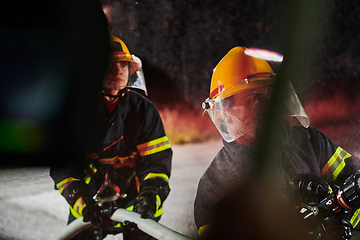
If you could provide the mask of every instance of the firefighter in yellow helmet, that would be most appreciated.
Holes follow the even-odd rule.
[[[264,217],[267,209],[245,209],[256,201],[251,196],[239,195],[239,198],[248,200],[241,211],[224,200],[227,196],[252,183],[256,168],[254,161],[261,151],[258,147],[261,134],[263,133],[264,119],[271,103],[271,98],[276,80],[276,75],[270,66],[269,61],[273,61],[282,56],[270,51],[240,47],[235,47],[224,56],[214,69],[211,80],[210,94],[203,104],[203,116],[210,118],[222,136],[224,145],[218,153],[200,180],[194,205],[195,222],[203,239],[218,239],[222,237],[226,239],[270,239],[269,231],[261,229],[263,222],[259,218]],[[345,179],[357,173],[358,169],[350,154],[334,143],[323,134],[314,128],[309,126],[309,120],[290,82],[288,82],[285,89],[287,90],[282,104],[284,111],[277,117],[281,130],[274,139],[274,149],[268,159],[274,158],[272,169],[274,170],[269,184],[270,188],[279,189],[273,192],[274,195],[285,192],[288,199],[300,204],[309,204],[310,198],[315,205],[321,203],[326,199],[333,200],[335,189],[343,183]],[[321,239],[349,239],[353,228],[358,224],[356,209],[348,210],[342,209],[337,215],[329,209],[327,219],[323,215],[309,214],[309,209],[301,209],[295,214],[304,221],[305,237],[324,237]],[[297,120],[297,124],[290,124],[292,118]],[[249,211],[255,217],[249,217]],[[335,237],[327,238],[328,234]],[[292,178],[297,175],[296,181]]]
[[[121,89],[131,88],[134,89],[138,89],[142,90],[145,95],[147,95],[147,90],[144,77],[142,70],[142,64],[140,59],[134,55],[130,53],[127,47],[124,42],[120,39],[113,35],[110,35],[110,40],[112,44],[110,46],[109,69],[106,74],[106,79],[111,79],[112,74],[115,76],[113,72],[117,73],[116,69],[120,66],[121,63],[124,64],[126,63],[128,65],[129,75],[127,79],[126,77],[123,81],[119,82],[109,80],[109,82],[104,81],[103,85],[104,89],[108,88],[107,84],[118,84]]]
[[[141,68],[141,61],[129,52],[128,48],[122,40],[111,35],[110,40],[109,66],[105,74],[99,96],[98,109],[98,114],[94,116],[95,122],[87,137],[89,139],[88,150],[85,158],[70,164],[69,161],[58,163],[51,167],[50,174],[54,181],[57,188],[70,205],[69,223],[81,216],[85,222],[91,222],[91,227],[84,230],[72,239],[103,239],[108,234],[123,233],[123,238],[127,240],[133,239],[144,240],[153,238],[137,229],[136,225],[132,223],[123,224],[110,221],[111,214],[118,208],[122,208],[140,213],[142,218],[148,218],[158,221],[162,214],[162,206],[170,191],[169,179],[171,171],[172,151],[159,114],[155,106],[141,94],[133,90],[133,88],[142,89],[146,95],[146,88]],[[134,74],[140,75],[132,78]]]

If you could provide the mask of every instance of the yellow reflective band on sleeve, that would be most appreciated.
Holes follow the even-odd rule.
[[[156,210],[155,214],[154,215],[155,218],[160,217],[163,213],[163,208],[161,207],[160,209]],[[126,210],[131,211],[135,210],[134,209],[134,205],[132,205],[128,207],[127,206]]]
[[[351,157],[351,154],[350,154],[341,148],[339,146],[333,155],[329,160],[322,170],[322,176],[328,183],[332,183],[336,178],[345,166],[346,165],[345,160],[347,158]]]
[[[80,213],[77,213],[70,205],[70,211],[72,215],[76,218],[82,217],[82,216],[78,214]]]
[[[65,188],[71,183],[75,181],[80,181],[80,179],[75,179],[77,178],[68,177],[70,178],[67,178],[57,184],[56,183],[56,188],[60,190],[59,191],[61,194]]]
[[[333,191],[331,187],[330,186],[329,184],[328,188],[329,190],[329,194],[333,193]]]
[[[86,172],[86,177],[84,179],[86,184],[89,184],[93,176],[96,174],[97,170],[93,165],[92,162],[85,171],[84,169],[85,174]]]
[[[161,173],[150,173],[143,179],[146,180],[152,178],[158,177],[162,178],[168,182],[169,181],[169,177],[165,174]]]
[[[169,178],[166,174],[160,173],[150,173],[143,179],[145,180],[158,177],[163,178],[168,184],[169,189],[171,189],[170,183],[169,182]]]
[[[162,216],[163,212],[163,208],[161,207],[162,208],[158,209],[154,215],[155,218]]]
[[[159,195],[156,195],[156,209],[158,210],[161,205],[161,199]]]
[[[359,212],[360,214],[360,209],[357,209],[353,215],[350,220],[350,222],[354,229],[358,224],[360,219],[360,215]]]
[[[120,222],[118,223],[115,225],[114,224],[114,228],[119,228],[123,226],[125,226],[125,224]]]
[[[208,225],[201,226],[198,231],[199,236],[200,236],[206,231],[210,228],[211,225],[210,224],[206,224]]]
[[[132,205],[128,207],[127,206],[126,210],[131,211],[133,211],[134,207],[134,205]]]
[[[78,215],[78,216],[83,217],[82,212],[86,205],[82,197],[79,197],[75,203],[72,208]],[[73,213],[74,217],[77,217],[74,215]]]
[[[150,141],[149,142],[138,145],[137,148],[141,156],[151,155],[152,154],[160,152],[167,149],[171,148],[169,141],[167,136],[166,136]]]

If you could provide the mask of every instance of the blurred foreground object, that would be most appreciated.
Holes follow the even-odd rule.
[[[87,129],[90,125],[87,120],[94,105],[92,94],[97,91],[101,83],[100,79],[104,74],[108,57],[108,40],[107,23],[99,2],[95,0],[85,1],[81,0],[67,1],[56,2],[40,1],[35,2],[21,1],[4,3],[3,9],[17,9],[12,13],[8,14],[6,21],[2,23],[0,43],[0,59],[2,66],[2,70],[0,74],[2,85],[0,92],[0,133],[0,147],[3,165],[20,165],[24,166],[41,165],[49,165],[57,158],[69,159],[68,155],[73,155],[85,146]]]

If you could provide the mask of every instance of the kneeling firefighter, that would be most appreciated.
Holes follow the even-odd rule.
[[[203,116],[210,118],[223,138],[223,145],[199,181],[194,207],[195,220],[201,239],[328,239],[327,236],[333,236],[329,239],[350,239],[352,230],[359,224],[358,203],[347,209],[340,207],[334,193],[343,187],[348,186],[346,182],[358,173],[358,167],[350,154],[333,142],[322,133],[311,126],[307,115],[290,82],[286,82],[286,93],[281,102],[282,111],[274,117],[278,131],[271,141],[272,148],[263,165],[270,166],[271,171],[266,175],[268,182],[258,181],[260,165],[255,161],[262,152],[260,148],[264,132],[265,120],[269,113],[277,81],[276,76],[271,65],[278,55],[272,52],[242,47],[234,47],[222,58],[213,71],[210,88],[210,94],[203,104]],[[297,229],[297,224],[290,226],[291,220],[279,217],[280,211],[285,216],[292,215],[301,230],[292,232],[288,229]],[[311,214],[306,217],[315,205],[323,214]],[[282,209],[291,209],[290,213]],[[261,188],[260,183],[267,187]]]
[[[69,223],[82,216],[85,222],[91,221],[92,226],[78,234],[72,239],[103,239],[108,234],[116,234],[122,232],[124,239],[153,239],[152,237],[138,230],[134,224],[115,223],[109,220],[111,215],[117,208],[123,208],[140,213],[142,218],[149,218],[159,221],[162,214],[162,206],[170,191],[169,179],[171,170],[172,150],[167,137],[159,114],[155,106],[141,94],[131,89],[135,88],[143,90],[145,95],[147,94],[143,73],[138,71],[141,63],[138,58],[131,54],[123,41],[111,34],[110,39],[110,55],[109,66],[102,82],[102,88],[99,95],[98,110],[93,126],[89,131],[89,145],[86,157],[72,162],[68,161],[63,164],[58,163],[51,167],[50,174],[55,183],[55,187],[67,201],[70,206]]]

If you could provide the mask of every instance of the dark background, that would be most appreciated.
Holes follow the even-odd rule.
[[[208,96],[212,70],[223,56],[234,46],[241,46],[263,48],[284,54],[288,69],[287,74],[315,125],[322,126],[328,121],[332,122],[348,120],[355,121],[359,119],[357,98],[359,86],[360,65],[359,44],[359,23],[360,9],[357,2],[336,0],[320,1],[253,0],[233,1],[200,0],[194,1],[144,0],[134,1],[127,0],[117,1],[101,0],[101,4],[96,0],[66,0],[61,2],[43,1],[8,1],[2,5],[0,36],[0,76],[2,85],[0,89],[0,151],[4,153],[3,162],[17,154],[25,158],[34,153],[42,160],[55,153],[64,152],[74,154],[85,145],[83,139],[86,134],[86,123],[90,114],[106,63],[106,52],[107,30],[124,40],[131,52],[142,59],[145,77],[150,99],[159,107],[182,103],[201,112],[201,103]],[[310,112],[313,103],[326,99],[333,99],[336,94],[341,96],[335,110],[343,116],[334,120],[317,118],[321,111]],[[335,108],[331,102],[322,106],[322,110]],[[102,8],[109,10],[107,25]]]
[[[322,91],[329,87],[346,87],[351,92],[356,90],[360,64],[359,59],[359,4],[354,1],[296,1],[274,0],[217,1],[213,0],[185,1],[170,1],[166,0],[152,1],[112,1],[102,0],[103,6],[110,10],[111,31],[125,41],[131,52],[139,56],[144,61],[146,78],[150,92],[149,97],[159,101],[170,96],[163,90],[167,88],[175,89],[181,101],[191,102],[194,106],[199,107],[202,101],[208,96],[212,70],[223,56],[234,46],[241,46],[263,48],[285,54],[285,58],[292,62],[292,74],[291,79],[303,101],[310,88],[315,87]],[[164,74],[159,77],[156,73]]]

